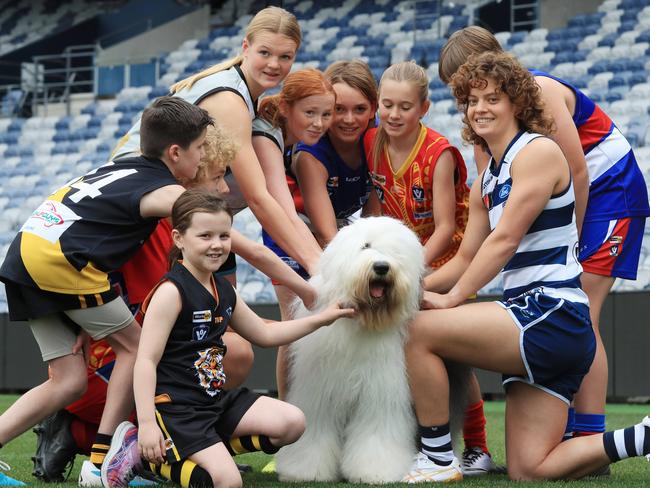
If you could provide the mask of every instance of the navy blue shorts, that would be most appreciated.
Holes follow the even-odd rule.
[[[305,280],[308,280],[310,276],[306,269],[305,269],[294,259],[285,252],[264,230],[262,234],[264,245],[271,250],[286,264]],[[276,285],[281,284],[275,280],[272,280],[273,284]]]
[[[541,389],[569,404],[578,390],[584,376],[588,373],[595,354],[596,344],[587,305],[545,295],[541,289],[536,289],[511,299],[496,302],[507,310],[521,331],[520,338],[520,352],[527,372],[526,376],[503,375],[503,383],[506,388],[509,382],[520,381]]]

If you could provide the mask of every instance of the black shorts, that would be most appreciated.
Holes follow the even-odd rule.
[[[98,306],[111,302],[119,295],[111,288],[104,292],[95,294],[85,295],[64,294],[42,290],[37,288],[24,285],[7,280],[5,283],[5,287],[10,319],[12,321],[25,321],[40,318],[54,313]]]
[[[229,438],[243,417],[259,396],[246,388],[239,388],[229,391],[223,391],[220,399],[215,403],[208,405],[189,405],[169,403],[156,404],[156,414],[157,422],[163,433],[165,440],[167,462],[172,463],[186,459],[193,454]]]

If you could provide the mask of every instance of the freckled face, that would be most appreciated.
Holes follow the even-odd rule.
[[[292,135],[293,139],[304,142],[305,144],[312,145],[316,143],[323,135],[327,131],[331,124],[335,98],[333,93],[317,95],[309,96],[299,100],[289,107],[282,109],[287,120],[287,132]]]

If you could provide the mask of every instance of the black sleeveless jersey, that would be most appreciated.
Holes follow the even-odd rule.
[[[226,279],[213,275],[213,294],[208,291],[179,261],[165,276],[161,282],[169,281],[175,285],[179,291],[182,302],[181,311],[173,327],[157,368],[156,397],[163,395],[176,404],[210,404],[218,401],[226,380],[222,362],[227,350],[222,338],[228,326],[236,304],[236,295],[232,286]]]
[[[165,186],[178,184],[171,172],[162,161],[143,157],[128,157],[105,165],[61,187],[36,209],[22,227],[10,247],[0,270],[0,280],[59,294],[84,295],[98,294],[109,290],[107,273],[120,267],[138,250],[156,227],[159,218],[142,218],[140,214],[140,201],[145,194]]]

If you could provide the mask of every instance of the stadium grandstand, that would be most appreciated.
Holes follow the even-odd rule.
[[[0,90],[0,213],[0,259],[4,259],[9,244],[26,218],[53,189],[74,177],[107,162],[112,148],[153,98],[166,94],[171,83],[238,53],[250,15],[268,4],[277,4],[295,13],[299,20],[305,37],[293,69],[309,66],[325,69],[334,60],[360,58],[368,63],[377,79],[389,64],[412,59],[426,67],[430,78],[431,108],[423,121],[445,135],[460,148],[470,170],[470,181],[476,178],[472,150],[460,140],[461,119],[448,88],[437,77],[437,60],[441,48],[452,31],[474,23],[491,26],[489,11],[494,19],[509,18],[508,30],[497,32],[497,39],[527,65],[548,71],[566,79],[589,94],[608,112],[633,146],[642,169],[650,183],[650,0],[614,0],[563,3],[583,4],[584,9],[562,19],[544,22],[544,10],[561,3],[528,0],[523,21],[521,1],[287,0],[282,2],[158,0],[153,13],[149,2],[136,0],[111,1],[0,0],[0,64],[3,68]],[[238,284],[244,298],[252,303],[275,303],[275,295],[269,281],[245,262],[238,262]],[[650,289],[650,239],[645,239],[637,282],[617,282],[615,292]],[[260,239],[261,229],[250,212],[242,212],[236,216],[235,225],[249,237]],[[493,296],[501,291],[499,281],[489,283],[482,291]],[[0,312],[7,312],[3,287],[0,293]]]

